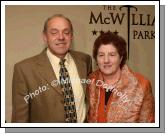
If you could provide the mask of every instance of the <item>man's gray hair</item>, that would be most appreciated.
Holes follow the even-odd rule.
[[[47,26],[49,21],[54,18],[56,17],[60,17],[66,19],[68,22],[71,28],[72,35],[73,33],[73,27],[71,22],[70,19],[69,19],[63,15],[61,14],[56,14],[52,16],[47,19],[44,24],[43,32],[45,33],[47,30]]]

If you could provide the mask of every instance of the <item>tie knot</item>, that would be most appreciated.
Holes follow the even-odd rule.
[[[59,61],[60,66],[64,66],[64,64],[66,60],[67,59],[60,59],[60,63]]]

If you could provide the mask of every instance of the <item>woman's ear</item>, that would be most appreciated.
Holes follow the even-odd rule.
[[[122,62],[123,56],[120,58],[120,64]]]

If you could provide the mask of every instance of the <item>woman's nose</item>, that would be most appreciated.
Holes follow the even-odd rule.
[[[109,57],[107,56],[104,57],[104,62],[107,63],[109,62]]]

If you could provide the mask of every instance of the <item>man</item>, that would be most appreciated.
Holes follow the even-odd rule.
[[[86,79],[92,68],[91,57],[83,53],[70,50],[71,45],[73,36],[73,29],[71,21],[67,18],[62,15],[57,14],[47,19],[44,26],[43,35],[44,42],[47,44],[47,48],[40,54],[31,58],[24,60],[20,62],[15,65],[14,70],[12,90],[12,100],[13,104],[12,117],[12,122],[43,122],[41,123],[50,122],[85,122],[87,110],[85,97],[86,89],[86,84],[75,80]],[[68,74],[71,80],[70,86],[66,89],[66,85],[63,85],[59,79],[62,73],[60,73],[61,65],[58,64],[64,59],[64,66],[66,67]],[[70,106],[65,109],[65,105],[66,97],[70,97],[66,93],[69,89],[73,89],[70,93],[74,96],[70,100],[74,99],[73,103],[73,111],[76,115],[75,120],[68,121],[66,117],[70,118],[72,114],[69,113]],[[69,101],[70,105],[72,104],[71,102]]]

